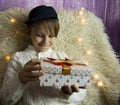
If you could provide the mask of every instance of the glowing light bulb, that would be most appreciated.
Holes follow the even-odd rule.
[[[18,34],[20,32],[16,31],[15,33]]]
[[[5,38],[7,40],[10,38]]]
[[[89,55],[93,54],[92,53],[89,49],[86,53]]]
[[[86,23],[86,21],[83,17],[80,21],[81,24],[85,25]]]
[[[79,13],[79,14],[81,17],[84,13],[84,11],[80,10]]]
[[[88,65],[88,62],[83,62],[87,65]]]
[[[78,40],[80,43],[83,39],[82,38],[78,38]]]
[[[2,25],[0,25],[0,28],[2,28]]]
[[[103,82],[101,81],[100,81],[96,84],[100,87],[102,87],[103,86]]]
[[[16,21],[16,19],[15,18],[11,18],[10,21],[11,23],[15,23]]]
[[[5,58],[6,61],[9,61],[11,57],[9,56],[11,55],[6,55]]]
[[[86,9],[83,7],[80,9],[83,11]]]
[[[94,76],[95,81],[96,80],[100,79],[99,78],[99,77],[96,73]]]

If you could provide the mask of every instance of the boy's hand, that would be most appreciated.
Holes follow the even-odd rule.
[[[18,75],[21,82],[24,83],[28,82],[29,81],[34,81],[38,80],[40,76],[44,75],[44,73],[42,72],[40,72],[41,68],[41,66],[36,66],[38,63],[40,65],[41,64],[41,60],[37,59],[33,59],[31,60],[25,64],[24,68],[20,71]],[[38,70],[40,71],[38,72],[32,72],[35,71]]]
[[[68,95],[70,95],[74,92],[79,92],[79,88],[77,84],[76,84],[69,86],[67,85],[62,87],[61,89],[63,92],[64,93]]]

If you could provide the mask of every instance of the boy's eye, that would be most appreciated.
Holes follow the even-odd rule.
[[[51,38],[55,37],[55,35],[49,35],[50,39]]]
[[[45,37],[45,35],[43,34],[35,34],[35,36],[40,37]],[[55,37],[55,35],[51,35],[53,34],[49,35],[49,38],[51,38]]]
[[[43,37],[45,35],[41,34],[36,34],[37,37]]]

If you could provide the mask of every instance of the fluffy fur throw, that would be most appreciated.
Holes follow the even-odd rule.
[[[79,104],[82,105],[118,105],[118,99],[120,91],[120,67],[119,62],[109,42],[109,41],[108,37],[104,31],[104,26],[101,20],[92,13],[86,10],[84,10],[84,14],[82,16],[78,16],[78,11],[70,10],[60,10],[58,11],[60,23],[61,28],[59,33],[57,42],[56,43],[53,47],[53,48],[61,51],[65,51],[71,58],[72,59],[81,61],[88,62],[88,65],[93,69],[92,74],[98,74],[100,78],[101,81],[103,81],[103,87],[98,87],[94,79],[91,79],[91,86],[87,87],[87,95],[84,100]],[[7,63],[4,59],[5,54],[13,54],[14,52],[22,50],[27,47],[28,43],[29,43],[29,39],[26,33],[26,26],[24,25],[24,21],[26,20],[29,10],[27,9],[13,8],[15,9],[11,9],[1,12],[0,13],[0,87],[2,84],[2,82],[7,65]],[[10,19],[15,17],[16,21],[15,23],[10,23]],[[80,21],[83,17],[85,19],[85,23],[83,26]],[[90,55],[85,52],[89,50],[92,52]],[[82,38],[82,41],[78,41],[79,38]]]

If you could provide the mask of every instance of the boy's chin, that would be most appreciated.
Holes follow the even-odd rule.
[[[48,50],[50,47],[44,47],[36,49],[40,52],[44,52]]]

